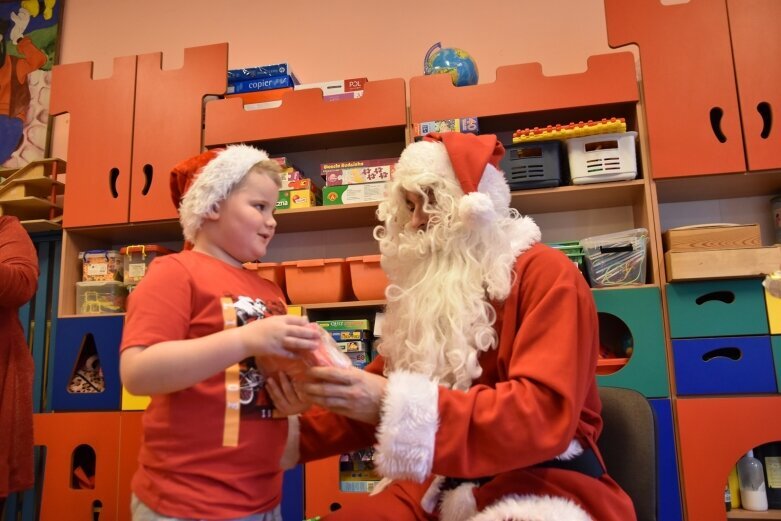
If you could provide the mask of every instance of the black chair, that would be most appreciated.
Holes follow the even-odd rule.
[[[627,389],[602,387],[598,390],[603,406],[602,415],[604,426],[603,431],[598,441],[598,446],[605,462],[608,474],[627,492],[634,504],[638,521],[657,521],[657,477],[656,430],[653,411],[647,399],[637,391]]]

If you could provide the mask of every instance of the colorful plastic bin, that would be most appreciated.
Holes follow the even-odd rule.
[[[381,255],[368,255],[351,257],[346,259],[350,269],[350,275],[353,291],[357,299],[361,301],[370,300],[380,300],[385,298],[385,289],[388,284],[388,279],[381,267],[380,262]]]
[[[352,296],[350,290],[350,274],[348,265],[343,258],[332,258],[330,259],[318,259],[291,261],[284,262],[287,295],[291,304],[309,304],[347,301]]]
[[[136,285],[141,281],[149,265],[157,256],[171,254],[172,251],[164,247],[157,245],[130,245],[120,249],[120,254],[123,260],[123,280],[126,285]]]

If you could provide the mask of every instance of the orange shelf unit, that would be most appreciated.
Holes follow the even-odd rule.
[[[169,176],[172,167],[182,160],[201,152],[201,140],[203,97],[207,94],[223,94],[227,86],[228,43],[184,49],[184,67],[173,70],[162,70],[162,52],[140,55],[137,64],[135,109],[131,185],[131,201],[129,218],[131,222],[177,219],[179,215],[170,197]]]
[[[658,0],[604,0],[609,46],[616,47],[631,44],[639,45],[647,126],[652,170],[654,178],[675,177],[691,175],[741,172],[746,170],[729,32],[730,28],[724,1],[692,0],[684,4],[664,5]],[[726,141],[720,142],[714,127],[718,118],[718,126]],[[711,109],[716,111],[711,124]]]
[[[138,466],[138,458],[143,436],[142,420],[143,412],[121,412],[120,418],[119,456],[117,478],[117,498],[118,508],[116,521],[131,521],[132,517],[130,509],[131,499],[131,484],[132,478]]]
[[[99,503],[102,509],[101,519],[117,519],[117,475],[119,454],[120,414],[111,412],[95,413],[43,413],[34,415],[34,444],[46,446],[46,454],[40,512],[40,521],[52,521],[62,519],[65,512],[72,519],[92,519],[95,505]],[[82,445],[87,445],[95,451],[94,489],[78,489],[71,486],[73,474],[73,456],[75,449]]]
[[[360,492],[342,492],[340,488],[339,465],[339,456],[334,456],[305,464],[305,482],[304,486],[305,496],[305,514],[308,519],[318,516],[324,516],[332,511],[332,505],[337,504],[343,507],[362,500],[368,494]]]
[[[726,520],[726,513],[724,507],[724,487],[730,470],[739,458],[749,450],[764,443],[781,440],[781,396],[721,398],[679,398],[676,402],[683,490],[688,520]]]
[[[50,110],[52,116],[69,112],[68,172],[62,225],[66,228],[174,219],[178,216],[169,194],[169,172],[176,162],[201,152],[202,107],[204,94],[224,94],[227,83],[227,43],[186,49],[182,69],[162,71],[161,53],[115,58],[113,76],[107,79],[93,80],[91,62],[54,66],[53,71]]]
[[[321,89],[308,89],[290,92],[283,97],[281,107],[255,110],[245,110],[241,98],[234,98],[212,101],[206,104],[205,127],[205,146],[214,146],[242,142],[285,140],[305,141],[301,148],[324,148],[330,141],[322,142],[326,136],[332,135],[333,145],[337,146],[340,141],[344,143],[344,133],[359,132],[350,142],[362,141],[368,144],[399,140],[403,141],[406,124],[406,90],[403,78],[366,82],[363,96],[357,99],[333,101],[324,101]]]
[[[410,81],[410,119],[412,123],[472,116],[486,117],[581,108],[585,110],[596,106],[631,103],[633,107],[639,98],[633,54],[624,52],[592,56],[588,60],[588,69],[585,73],[553,76],[545,76],[539,63],[504,66],[496,70],[496,82],[471,86],[455,87],[452,83],[449,75],[436,75],[413,77]],[[547,121],[547,123],[567,123],[570,121]],[[617,114],[604,114],[600,117],[614,116]]]
[[[778,28],[781,23],[781,3],[776,0],[728,0],[727,3],[734,61],[747,161],[750,170],[781,169],[781,132],[779,128],[778,114],[781,107],[781,43],[781,37]]]
[[[128,218],[131,157],[135,88],[136,56],[114,58],[113,76],[95,81],[92,77],[92,62],[88,62],[54,66],[52,72],[52,85],[49,110],[52,116],[70,112],[68,150],[68,173],[62,226],[68,227],[126,222]]]

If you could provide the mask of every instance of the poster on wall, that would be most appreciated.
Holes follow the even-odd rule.
[[[51,83],[51,71],[56,59],[62,0],[0,0],[0,85],[0,166],[7,168],[17,168],[45,157],[49,135],[49,99]]]

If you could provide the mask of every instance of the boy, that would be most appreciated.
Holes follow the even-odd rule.
[[[179,164],[172,173],[171,185],[173,201],[178,205],[184,236],[193,249],[156,259],[129,300],[121,348],[121,374],[124,386],[133,394],[153,396],[143,419],[144,437],[139,456],[139,467],[132,481],[134,520],[182,519],[281,520],[279,508],[282,474],[279,464],[287,433],[287,419],[273,420],[263,387],[292,389],[284,375],[279,383],[263,379],[251,361],[257,356],[294,357],[317,346],[317,331],[306,327],[306,318],[285,315],[284,295],[276,285],[241,267],[243,263],[263,257],[277,225],[273,215],[280,185],[279,166],[262,151],[241,144],[217,151],[209,151]]]

